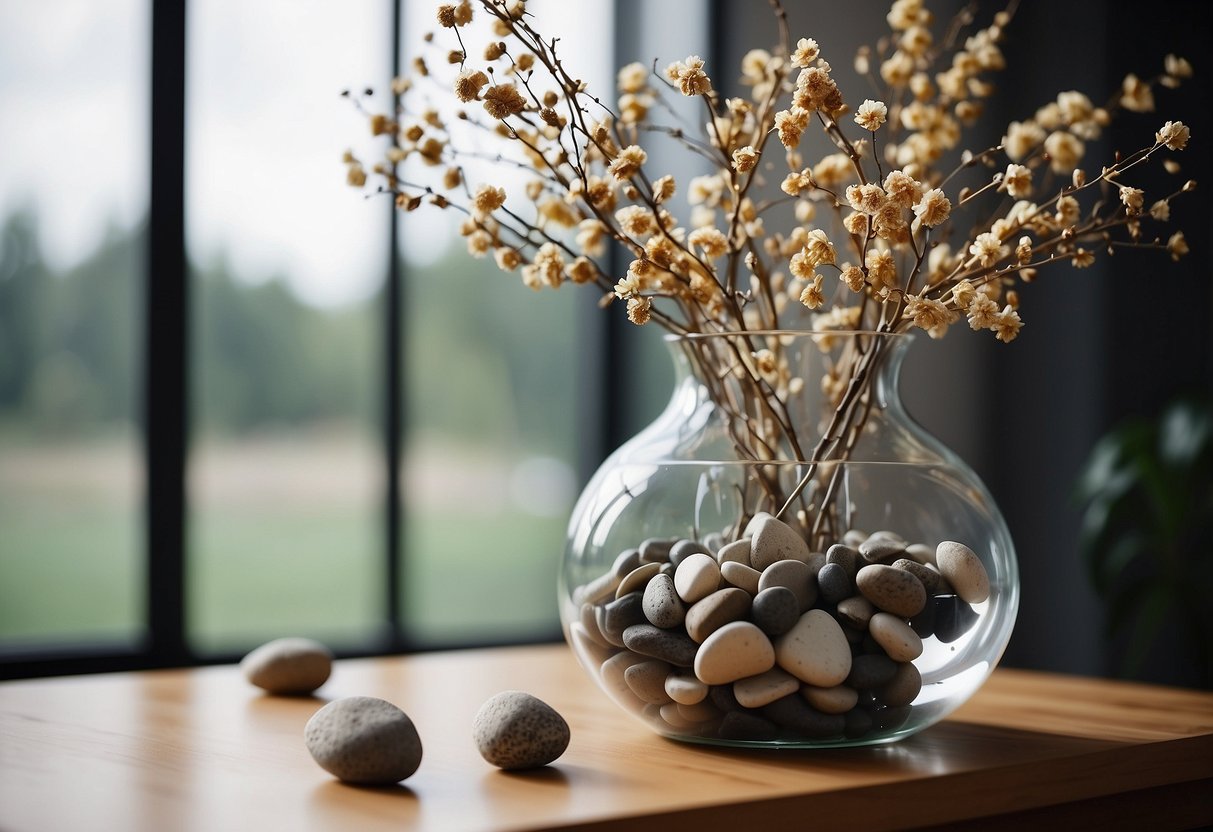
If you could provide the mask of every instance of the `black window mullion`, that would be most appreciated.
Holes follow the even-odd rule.
[[[185,477],[188,412],[188,276],[185,250],[184,185],[186,3],[182,0],[152,0],[150,189],[145,297],[144,429],[146,476],[146,601],[149,661],[158,665],[182,664],[190,659],[185,630]]]

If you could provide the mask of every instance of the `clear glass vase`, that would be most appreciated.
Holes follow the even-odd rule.
[[[602,463],[574,507],[558,588],[564,634],[585,669],[613,700],[663,735],[694,742],[759,747],[818,747],[883,743],[907,736],[941,719],[973,694],[993,670],[1010,636],[1018,605],[1018,573],[1009,530],[985,487],[969,467],[910,418],[899,399],[898,374],[911,336],[882,333],[794,333],[669,337],[678,380],[664,413]]]

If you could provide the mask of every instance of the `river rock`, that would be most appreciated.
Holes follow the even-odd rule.
[[[648,582],[644,591],[642,605],[644,615],[648,622],[662,629],[669,629],[681,626],[685,619],[687,607],[677,593],[672,578],[667,574],[658,574]]]
[[[834,544],[826,551],[826,564],[838,564],[845,570],[849,580],[854,580],[860,566],[864,564],[858,552],[850,547],[842,544]]]
[[[875,607],[868,599],[861,595],[856,595],[838,602],[837,609],[838,616],[856,630],[863,631],[868,627],[871,618],[875,611]]]
[[[845,681],[848,686],[860,690],[874,690],[888,684],[897,672],[898,664],[886,656],[879,654],[864,654],[855,657],[852,662],[850,673]]]
[[[636,663],[626,669],[624,675],[625,682],[635,695],[646,703],[661,705],[670,702],[672,698],[666,693],[665,682],[671,670],[670,665],[662,661],[654,660],[649,660]]]
[[[639,548],[632,548],[623,551],[618,555],[613,563],[611,572],[617,579],[621,580],[641,565]]]
[[[688,609],[685,621],[686,632],[695,642],[702,643],[714,632],[726,624],[743,619],[748,615],[751,605],[751,596],[743,590],[733,587],[727,587],[717,591],[697,602]]]
[[[819,609],[806,611],[788,632],[778,638],[775,643],[775,653],[779,666],[808,684],[820,687],[831,687],[845,681],[851,669],[852,656],[850,647],[840,625],[829,613]]]
[[[920,581],[907,571],[880,564],[871,564],[860,569],[857,575],[856,584],[860,592],[878,608],[907,619],[917,615],[925,606],[927,597],[925,589]]]
[[[616,599],[635,592],[642,592],[650,579],[661,572],[662,564],[658,563],[646,563],[639,566],[627,574],[622,580],[616,590]]]
[[[899,665],[892,679],[879,689],[878,696],[881,702],[887,706],[898,707],[911,704],[918,696],[922,687],[922,681],[921,674],[915,665],[908,662]]]
[[[807,543],[795,529],[768,513],[760,512],[753,517],[747,526],[745,535],[752,537],[750,559],[750,565],[761,572],[775,562],[790,559],[806,561],[811,553]]]
[[[801,613],[807,611],[816,601],[818,592],[815,574],[806,563],[796,560],[782,560],[772,564],[762,572],[759,583],[759,591],[773,587],[782,586],[791,590],[797,598]]]
[[[290,637],[273,640],[249,652],[242,660],[240,666],[244,676],[252,684],[270,693],[285,695],[303,695],[310,694],[325,683],[331,674],[333,657],[329,649],[319,642],[305,638]]]
[[[672,546],[677,541],[651,538],[642,542],[639,548],[640,563],[668,563]]]
[[[600,673],[604,688],[610,697],[627,710],[638,711],[646,704],[636,696],[626,682],[626,672],[631,666],[646,661],[645,657],[626,650],[615,654],[603,662],[600,669]]]
[[[364,696],[354,696],[333,701],[318,710],[307,722],[304,733],[306,747],[317,764],[340,780],[354,784],[387,785],[406,779],[416,771],[422,759],[422,744],[416,729],[410,718],[396,706],[382,699]]]
[[[799,680],[780,668],[773,668],[763,673],[737,680],[733,685],[735,698],[743,706],[749,708],[760,708],[780,698],[796,693],[800,686]]]
[[[774,637],[782,635],[794,626],[800,615],[800,602],[790,588],[782,586],[772,586],[762,590],[754,597],[750,612],[750,619],[769,636]]]
[[[581,605],[579,619],[585,635],[597,645],[608,650],[615,646],[603,636],[597,621],[597,606],[588,603]]]
[[[936,596],[934,605],[935,609],[934,635],[942,643],[949,644],[957,640],[971,629],[978,619],[978,615],[968,603],[955,595]]]
[[[961,543],[950,541],[944,541],[939,544],[936,550],[936,562],[940,572],[952,587],[960,598],[970,604],[982,603],[989,597],[990,587],[988,574],[979,557],[968,547]]]
[[[674,575],[674,584],[680,598],[689,604],[693,604],[716,591],[720,584],[721,574],[719,564],[708,554],[694,554],[685,559],[677,568]]]
[[[777,724],[788,728],[803,736],[822,739],[842,736],[845,728],[845,721],[842,715],[821,713],[809,705],[803,698],[796,696],[787,696],[766,706],[762,710],[763,715]]]
[[[718,730],[718,734],[722,739],[738,741],[764,741],[772,739],[778,734],[778,728],[774,723],[757,715],[739,711],[730,711],[725,714]]]
[[[936,547],[920,543],[914,543],[906,547],[906,555],[911,559],[921,564],[935,566],[936,564]]]
[[[517,691],[504,691],[493,696],[481,706],[473,721],[473,739],[482,757],[491,764],[506,770],[528,769],[548,765],[565,752],[570,740],[570,729],[564,718],[548,704],[528,693]]]
[[[858,701],[858,692],[854,689],[841,684],[827,688],[812,686],[805,686],[800,692],[808,703],[816,709],[827,714],[844,714],[854,708]]]
[[[853,549],[857,550],[860,545],[868,539],[869,534],[860,530],[852,529],[845,532],[841,542],[845,545]]]
[[[905,557],[895,560],[891,565],[895,568],[902,569],[909,572],[919,579],[929,596],[953,593],[942,576],[934,568]]]
[[[844,567],[839,564],[827,562],[821,569],[817,577],[818,587],[822,600],[827,604],[834,605],[850,596],[854,593],[854,586]]]
[[[671,673],[665,677],[664,688],[667,695],[674,701],[681,704],[692,705],[701,702],[707,698],[710,688],[696,677],[688,673]]]
[[[643,607],[643,594],[639,591],[635,591],[614,600],[602,607],[597,608],[596,617],[601,632],[605,639],[615,646],[623,648],[623,633],[628,627],[646,622]]]
[[[874,722],[870,712],[861,708],[855,708],[844,715],[844,736],[853,739],[865,736],[871,731]]]
[[[890,536],[886,533],[879,532],[874,534],[858,546],[858,551],[861,557],[869,563],[879,563],[893,559],[901,555],[905,550],[906,545],[905,541]]]
[[[623,633],[623,640],[626,647],[636,653],[661,660],[680,667],[689,667],[693,665],[699,645],[681,632],[661,629],[646,623],[629,626]]]
[[[712,555],[711,551],[703,544],[697,541],[686,539],[681,539],[674,543],[670,550],[669,557],[670,563],[676,567],[684,560],[692,554],[705,554]]]
[[[724,580],[731,585],[744,590],[751,595],[756,595],[759,591],[759,584],[761,577],[761,573],[749,566],[740,562],[727,561],[720,564],[721,574]]]
[[[721,545],[715,556],[718,563],[722,565],[727,562],[735,562],[750,565],[751,542],[750,538],[744,538]]]
[[[694,659],[695,676],[708,685],[720,685],[765,672],[775,666],[775,652],[769,639],[756,625],[745,621],[734,621],[713,632],[703,643]]]
[[[888,613],[878,612],[870,619],[869,634],[890,658],[897,662],[909,662],[919,657],[923,650],[922,640],[908,623]]]

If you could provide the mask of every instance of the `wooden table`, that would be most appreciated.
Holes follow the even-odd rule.
[[[426,753],[419,771],[403,785],[382,789],[345,787],[315,765],[302,743],[303,725],[324,700],[266,697],[245,683],[234,666],[0,683],[0,830],[347,830],[728,829],[873,829],[955,824],[958,828],[1025,828],[1033,822],[1114,828],[1180,828],[1213,823],[1213,694],[1000,669],[977,696],[946,721],[898,744],[862,749],[762,752],[715,749],[662,739],[621,711],[593,687],[563,645],[341,661],[322,692],[324,699],[360,694],[380,696],[403,707],[418,725]],[[531,773],[503,773],[483,762],[470,741],[470,723],[481,702],[496,691],[525,688],[559,709],[572,725],[572,745],[554,766]]]

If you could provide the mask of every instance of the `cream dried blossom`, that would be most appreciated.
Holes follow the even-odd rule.
[[[609,171],[617,180],[624,181],[633,178],[647,161],[647,153],[637,145],[631,145],[622,149],[617,157],[609,167]]]
[[[840,268],[840,279],[851,291],[858,292],[862,292],[866,283],[866,277],[862,269],[858,266],[848,263],[844,263]]]
[[[1008,304],[995,317],[990,327],[994,332],[997,339],[1005,343],[1009,343],[1016,338],[1023,325],[1018,312]]]
[[[517,87],[512,84],[503,84],[490,87],[483,92],[483,106],[490,116],[496,119],[504,119],[510,116],[520,114],[526,107],[527,103],[525,99],[518,91]]]
[[[970,281],[966,279],[960,281],[952,288],[951,292],[952,298],[958,308],[967,309],[975,298],[977,293]]]
[[[1065,227],[1074,225],[1080,220],[1080,205],[1077,199],[1072,196],[1067,195],[1059,198],[1056,203],[1055,210],[1055,222],[1059,225]]]
[[[991,266],[1003,256],[1004,248],[998,236],[989,232],[984,232],[977,236],[969,248],[969,254],[985,267]]]
[[[479,186],[474,194],[472,203],[473,215],[478,219],[483,219],[503,205],[507,197],[505,189],[485,184]]]
[[[524,267],[524,271],[533,270],[530,281],[524,275],[524,280],[535,289],[540,287],[533,284],[532,280],[538,280],[540,286],[546,285],[551,288],[559,288],[562,282],[565,266],[565,261],[561,250],[557,244],[549,242],[543,244],[537,251],[531,264]]]
[[[502,246],[494,249],[494,257],[495,263],[498,269],[505,272],[511,272],[517,269],[522,263],[522,258],[520,254],[516,249],[506,246]]]
[[[1007,133],[1003,140],[1004,151],[1009,159],[1016,162],[1023,160],[1045,141],[1047,134],[1037,123],[1031,121],[1027,122],[1012,122],[1008,127]]]
[[[1156,134],[1156,143],[1164,145],[1170,150],[1177,151],[1185,148],[1190,138],[1190,129],[1181,122],[1167,121]]]
[[[1183,256],[1188,254],[1190,250],[1182,231],[1177,231],[1169,237],[1166,247],[1173,260],[1177,261]]]
[[[854,118],[855,123],[864,129],[873,132],[877,130],[885,123],[888,112],[887,106],[883,102],[867,98],[857,109]]]
[[[616,77],[618,90],[622,93],[639,93],[647,88],[649,76],[649,68],[639,62],[633,62],[622,67],[618,72]]]
[[[728,241],[723,232],[713,227],[697,228],[689,234],[687,238],[688,244],[701,250],[708,259],[717,259],[728,252]]]
[[[793,66],[800,68],[807,68],[813,64],[818,58],[820,54],[820,50],[817,41],[811,38],[800,38],[797,43],[796,48],[790,59]]]
[[[736,170],[741,173],[749,172],[756,167],[759,159],[759,153],[752,145],[747,145],[734,151],[732,155],[733,163]]]
[[[635,296],[628,299],[627,304],[627,316],[630,322],[638,326],[646,324],[650,321],[651,317],[652,303],[650,298],[641,296]]]
[[[678,83],[682,94],[689,97],[707,94],[712,90],[711,80],[703,69],[705,61],[697,55],[691,55],[685,61],[673,64],[674,75],[673,79]]]
[[[1193,74],[1193,69],[1190,63],[1186,59],[1172,54],[1167,54],[1164,59],[1164,69],[1167,75],[1177,79],[1191,78]]]
[[[914,326],[929,331],[937,330],[950,324],[952,320],[952,315],[944,303],[938,300],[912,295],[907,298],[904,313],[912,322]]]
[[[1095,253],[1079,246],[1071,256],[1071,263],[1074,268],[1079,269],[1084,269],[1090,267],[1095,261]]]
[[[1047,136],[1044,142],[1044,149],[1049,158],[1051,171],[1064,175],[1070,173],[1072,169],[1078,165],[1085,152],[1085,145],[1079,138],[1068,132],[1062,131],[1054,131]]]
[[[902,208],[909,209],[921,199],[923,191],[923,187],[921,183],[903,170],[893,170],[886,176],[883,186],[885,192],[890,200]]]
[[[865,263],[869,280],[879,293],[884,293],[897,287],[897,279],[896,262],[892,252],[882,249],[872,248],[867,251],[865,258]]]
[[[929,228],[935,227],[947,220],[951,212],[951,202],[940,189],[935,188],[925,192],[919,202],[914,206],[913,210],[918,222]]]
[[[872,183],[861,185],[851,185],[846,190],[846,197],[853,210],[865,214],[874,215],[885,205],[886,195],[883,189],[879,185]]]
[[[637,237],[647,236],[656,230],[656,221],[651,211],[640,205],[630,205],[616,211],[615,217],[620,226],[627,234]]]
[[[992,328],[998,318],[999,308],[996,302],[984,293],[976,292],[966,308],[967,319],[971,329],[975,331]]]
[[[799,297],[801,303],[806,307],[810,309],[819,309],[825,302],[825,295],[822,286],[824,277],[820,274],[814,274],[809,283],[805,285]]]
[[[1119,197],[1126,210],[1129,215],[1136,215],[1140,213],[1144,204],[1144,194],[1143,190],[1127,186],[1121,186],[1119,189]]]
[[[1024,198],[1030,196],[1032,192],[1032,172],[1027,166],[1013,163],[1008,165],[999,186],[999,190],[1004,190],[1011,196],[1015,198]]]
[[[572,283],[577,284],[584,284],[593,282],[597,274],[597,270],[591,260],[585,256],[578,256],[570,263],[565,267],[565,274]]]
[[[824,231],[820,229],[813,229],[809,234],[809,238],[804,248],[805,256],[813,266],[833,264],[836,262],[836,255],[834,246]]]
[[[802,135],[808,125],[811,115],[810,111],[800,107],[793,108],[776,113],[774,125],[781,143],[785,148],[792,149],[798,146]]]
[[[1153,92],[1149,84],[1143,81],[1133,74],[1129,74],[1124,79],[1119,103],[1126,109],[1135,112],[1152,112],[1155,107]]]
[[[1159,222],[1167,222],[1170,218],[1170,203],[1166,200],[1158,200],[1150,207],[1149,211],[1150,217]]]
[[[454,91],[457,98],[462,102],[468,102],[478,99],[481,90],[489,84],[489,78],[483,71],[470,69],[462,72],[456,77],[454,84]]]

